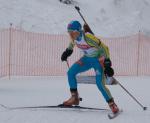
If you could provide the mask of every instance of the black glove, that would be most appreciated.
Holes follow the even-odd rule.
[[[105,68],[104,72],[106,76],[107,75],[108,77],[112,77],[114,75],[114,71],[112,67],[107,67],[109,68]]]
[[[114,75],[114,71],[112,67],[111,68],[112,64],[109,58],[108,58],[104,60],[104,72],[108,77],[112,77]]]
[[[67,61],[67,59],[73,52],[73,50],[67,48],[63,53],[61,57],[62,62],[63,61]]]

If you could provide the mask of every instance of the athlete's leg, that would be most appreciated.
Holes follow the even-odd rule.
[[[93,66],[94,69],[96,74],[96,84],[98,88],[101,92],[107,102],[109,102],[112,98],[111,94],[109,90],[105,85],[105,83],[104,78],[105,80],[104,76],[103,69],[100,63],[99,62],[99,61],[96,57],[93,62],[94,63]]]
[[[90,63],[88,61],[87,57],[82,57],[82,58],[71,66],[70,69],[69,68],[67,75],[68,73],[68,80],[70,88],[70,89],[74,89],[78,87],[77,86],[76,75],[79,73],[89,70],[91,67]]]

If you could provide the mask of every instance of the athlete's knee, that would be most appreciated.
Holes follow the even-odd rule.
[[[75,70],[74,72],[72,69],[69,69],[67,73],[68,76],[72,77],[76,76]]]

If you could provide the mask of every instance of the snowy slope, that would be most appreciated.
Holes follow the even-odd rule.
[[[13,26],[17,28],[35,32],[58,33],[66,34],[66,27],[69,21],[72,20],[77,19],[83,22],[77,12],[75,11],[74,6],[75,5],[80,6],[81,10],[87,21],[95,33],[95,34],[107,37],[126,35],[134,34],[140,30],[146,34],[150,35],[150,13],[149,15],[150,7],[150,0],[90,0],[74,0],[74,5],[67,5],[60,3],[59,0],[0,0],[0,28],[8,28],[10,23],[13,23]]]
[[[109,90],[110,89],[119,107],[120,107],[125,111],[119,116],[113,120],[109,120],[107,116],[108,111],[90,111],[84,110],[84,111],[65,109],[35,109],[13,110],[8,110],[0,106],[0,123],[110,123],[108,122],[115,123],[150,123],[150,110],[144,111],[141,108],[137,103],[118,86],[109,86]],[[42,78],[29,78],[11,79],[10,81],[6,79],[0,79],[0,104],[11,107],[22,106],[26,106],[49,105],[54,105],[58,104],[69,97],[69,91],[67,83],[67,77],[44,77]],[[150,82],[150,77],[116,77],[144,106],[150,107],[150,102],[149,89],[150,85],[149,80]],[[103,98],[97,89],[96,85],[83,85],[79,84],[79,91],[80,95],[83,99],[80,106],[86,106],[102,108],[108,108],[108,107]]]

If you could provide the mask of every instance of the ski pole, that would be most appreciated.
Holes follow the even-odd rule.
[[[92,34],[95,34],[93,32],[84,18],[80,11],[80,8],[77,6],[75,6],[75,8],[83,20],[84,22],[89,28]]]
[[[138,103],[142,108],[143,110],[147,110],[147,107],[143,106],[131,93],[119,82],[117,80],[117,84],[119,84],[121,88],[125,90],[132,98],[132,99]]]

